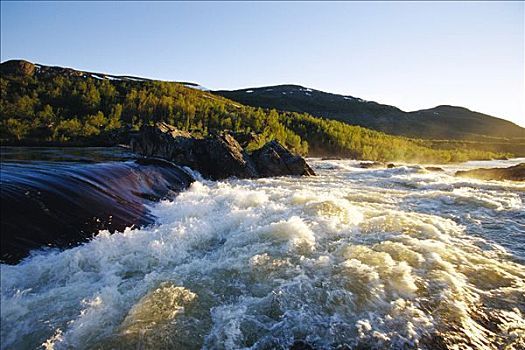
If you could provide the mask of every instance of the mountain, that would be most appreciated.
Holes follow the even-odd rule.
[[[310,114],[252,107],[215,94],[194,83],[161,81],[131,76],[123,76],[41,65],[21,60],[5,61],[0,64],[0,138],[2,145],[106,146],[129,143],[130,137],[143,126],[164,122],[186,131],[203,136],[216,132],[227,131],[246,139],[246,151],[252,152],[274,138],[293,151],[312,156],[332,156],[384,161],[437,162],[463,161],[470,159],[484,159],[521,154],[515,145],[493,145],[429,141],[389,135],[381,132],[332,120],[316,117]],[[405,113],[393,107],[371,103],[353,104],[357,108],[365,108],[367,114]],[[293,87],[305,97],[315,93],[303,88]],[[312,98],[312,107],[325,108],[317,99]],[[315,92],[329,99],[342,99],[338,96]],[[328,106],[338,106],[334,101]],[[287,90],[279,93],[286,96]]]
[[[525,129],[509,121],[469,110],[465,108],[445,105],[429,109],[412,112],[405,112],[396,107],[362,99],[356,97],[329,93],[296,85],[279,85],[265,87],[234,90],[221,90],[214,93],[250,106],[306,113],[319,117],[338,120],[351,124],[373,129],[390,134],[429,139],[483,140],[488,137],[505,138],[525,138]]]
[[[133,82],[150,82],[155,80],[146,78],[133,76],[121,75],[115,75],[103,73],[97,73],[56,66],[48,66],[34,63],[24,60],[9,60],[0,64],[0,73],[5,76],[37,76],[41,78],[50,78],[60,76],[70,78],[88,78],[100,80],[124,81]],[[175,82],[190,88],[204,91],[208,91],[210,90],[193,82]]]

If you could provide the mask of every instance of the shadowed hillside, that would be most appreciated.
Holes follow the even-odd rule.
[[[428,139],[486,140],[488,138],[525,138],[525,129],[505,120],[469,110],[465,108],[452,106],[438,106],[434,108],[412,112],[405,112],[393,106],[385,105],[350,96],[346,96],[329,93],[294,85],[281,85],[275,86],[228,91],[215,91],[214,93],[251,106],[307,113],[320,117],[338,120],[354,125],[358,125],[391,134]]]

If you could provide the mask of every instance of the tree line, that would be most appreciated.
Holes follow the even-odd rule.
[[[90,76],[34,75],[3,75],[0,79],[0,136],[2,144],[109,145],[127,141],[131,133],[140,129],[142,125],[163,121],[185,130],[203,135],[216,131],[227,130],[238,133],[255,133],[259,136],[248,146],[248,150],[256,149],[269,140],[276,139],[297,153],[319,156],[335,156],[382,161],[445,162],[473,159],[489,159],[504,156],[497,153],[466,148],[458,149],[448,149],[432,147],[424,141],[394,136],[337,121],[291,112],[281,112],[246,106],[208,92],[192,89],[178,83],[157,81],[144,81],[99,79]]]

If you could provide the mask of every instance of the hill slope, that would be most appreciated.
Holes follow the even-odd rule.
[[[211,93],[194,84],[158,81],[141,78],[80,71],[68,68],[42,66],[25,61],[17,60],[4,62],[0,66],[0,138],[3,145],[112,145],[129,142],[129,136],[143,125],[164,122],[195,133],[205,135],[211,132],[224,130],[251,135],[248,139],[248,149],[253,150],[271,139],[276,139],[291,149],[302,154],[350,157],[360,159],[391,161],[444,162],[471,159],[487,159],[503,155],[477,149],[461,144],[450,147],[434,146],[423,141],[388,135],[380,132],[312,116],[306,113],[286,112],[250,107]]]
[[[214,91],[214,93],[250,106],[307,113],[315,116],[338,120],[354,125],[358,125],[391,134],[428,139],[447,139],[480,140],[488,137],[505,138],[525,138],[525,129],[508,121],[459,107],[449,106],[440,106],[430,109],[411,112],[405,112],[393,106],[385,105],[350,96],[339,95],[311,89],[295,85],[280,85],[265,87],[236,90],[230,91],[226,90]]]

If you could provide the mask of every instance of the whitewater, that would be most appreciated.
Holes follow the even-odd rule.
[[[486,181],[453,177],[454,170],[487,166],[511,166],[524,160],[477,162],[443,166],[445,172],[432,172],[413,164],[390,169],[360,169],[358,161],[309,159],[318,177],[285,177],[250,180],[207,181],[201,178],[173,199],[161,201],[150,208],[157,223],[143,228],[132,227],[114,234],[102,230],[89,242],[69,250],[39,250],[17,265],[1,265],[1,348],[9,349],[288,349],[299,341],[317,349],[525,349],[525,183],[505,181]]]

